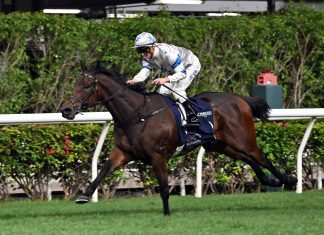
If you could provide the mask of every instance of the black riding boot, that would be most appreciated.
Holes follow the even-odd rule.
[[[187,102],[182,103],[185,108],[185,109],[187,112],[188,116],[187,125],[190,126],[199,126],[200,124],[195,112],[192,107],[191,108],[190,102],[186,101]]]

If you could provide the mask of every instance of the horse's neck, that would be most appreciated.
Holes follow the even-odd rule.
[[[105,99],[108,99],[117,93],[117,95],[105,104],[107,108],[112,115],[114,117],[115,121],[123,123],[129,121],[133,117],[134,117],[136,112],[144,105],[144,99],[145,99],[144,95],[127,88],[116,82],[113,84],[105,85],[104,88],[106,96]]]

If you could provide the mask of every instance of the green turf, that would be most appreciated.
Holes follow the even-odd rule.
[[[283,192],[252,194],[228,195],[209,195],[199,199],[189,196],[184,197],[176,196],[170,196],[171,217],[162,216],[162,204],[159,196],[138,198],[116,199],[82,205],[78,205],[70,201],[63,201],[57,200],[50,202],[39,201],[35,202],[21,201],[0,203],[0,234],[103,234],[223,234],[304,234],[324,234],[324,191],[314,191],[301,194]]]

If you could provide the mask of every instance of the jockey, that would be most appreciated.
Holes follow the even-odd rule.
[[[143,66],[139,73],[131,80],[127,80],[127,84],[133,84],[137,82],[142,82],[148,78],[153,68],[158,69],[169,74],[168,76],[154,79],[151,84],[161,85],[158,92],[161,94],[168,95],[172,93],[173,97],[185,106],[188,111],[191,124],[198,124],[198,120],[193,109],[190,105],[190,102],[185,102],[187,98],[186,90],[200,70],[201,66],[198,58],[189,50],[185,48],[175,46],[171,44],[162,43],[158,43],[153,35],[147,32],[143,32],[136,37],[134,48],[143,56],[142,62]],[[179,94],[172,92],[164,86],[167,86]]]

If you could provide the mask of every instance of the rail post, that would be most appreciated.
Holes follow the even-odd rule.
[[[304,149],[306,145],[307,141],[309,137],[314,124],[316,120],[316,118],[314,117],[312,117],[308,124],[306,131],[301,142],[300,146],[298,150],[297,161],[297,180],[298,180],[297,184],[296,193],[302,193],[302,157]]]
[[[202,158],[205,152],[205,149],[202,147],[201,147],[198,154],[196,164],[196,192],[195,197],[197,198],[201,198],[202,196]]]
[[[98,161],[101,150],[107,134],[110,126],[111,122],[105,122],[96,147],[92,160],[92,180],[93,182],[96,178],[98,173]],[[96,189],[92,196],[92,202],[98,202],[98,189]]]

